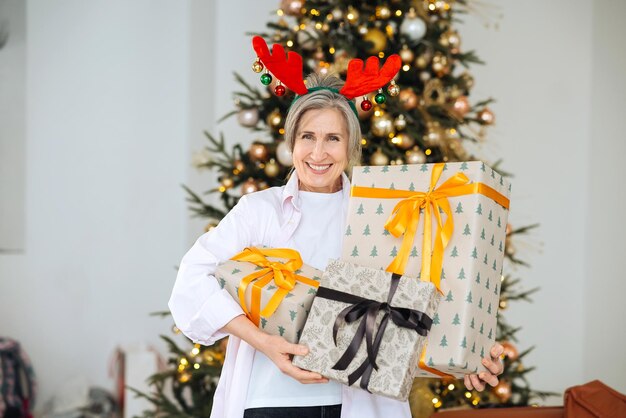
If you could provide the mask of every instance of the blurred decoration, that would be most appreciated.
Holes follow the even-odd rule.
[[[224,339],[209,346],[203,346],[199,344],[192,344],[188,339],[183,341],[189,348],[183,348],[172,338],[162,335],[161,339],[165,341],[169,351],[167,361],[168,368],[151,376],[148,380],[152,390],[149,394],[130,388],[138,397],[145,399],[151,404],[152,408],[146,411],[140,416],[134,418],[193,418],[210,416],[213,399],[225,357],[225,348]],[[170,312],[159,312],[152,315],[167,316]],[[183,339],[174,326],[174,334]]]

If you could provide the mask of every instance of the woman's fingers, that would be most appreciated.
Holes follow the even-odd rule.
[[[496,376],[502,373],[503,369],[503,365],[501,360],[498,358],[499,359],[494,359],[482,358],[482,363],[485,367],[491,374]]]
[[[468,390],[472,390],[474,389],[472,384],[471,382],[470,375],[464,375],[464,383],[466,387]]]
[[[486,372],[482,372],[479,374],[479,378],[491,386],[494,387],[498,384],[499,381],[497,376]]]
[[[470,380],[472,385],[474,389],[480,392],[484,390],[485,389],[485,385],[476,374],[471,374],[473,375],[469,375]]]

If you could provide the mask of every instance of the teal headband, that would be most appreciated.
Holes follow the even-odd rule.
[[[315,87],[309,88],[307,93],[308,93],[321,90],[327,90],[335,93],[340,95],[346,99],[349,105],[354,113],[357,117],[358,119],[358,113],[355,105],[353,101],[349,99],[342,95],[341,94],[338,89],[333,88],[329,87],[319,86],[320,87]],[[296,102],[298,98],[302,97],[304,95],[298,95],[296,94],[290,106],[290,107]]]

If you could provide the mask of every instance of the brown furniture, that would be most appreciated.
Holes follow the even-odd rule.
[[[508,408],[444,410],[431,416],[431,418],[626,418],[626,396],[616,391],[597,380],[585,384],[568,388],[564,395],[564,407],[520,407]]]
[[[517,407],[515,408],[504,408],[482,409],[460,410],[444,410],[433,415],[432,418],[527,418],[564,418],[564,407]]]

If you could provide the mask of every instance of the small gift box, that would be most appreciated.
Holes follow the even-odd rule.
[[[459,377],[484,370],[480,360],[487,356],[495,339],[497,315],[509,203],[510,184],[505,178],[480,161],[471,162],[382,166],[354,167],[347,223],[342,250],[342,258],[359,264],[430,281],[438,287],[443,297],[430,332],[426,349],[416,370],[416,376],[434,377],[448,375]]]
[[[278,335],[293,343],[297,343],[317,289],[322,272],[303,263],[299,253],[291,249],[271,249],[250,247],[235,256],[230,260],[218,266],[215,276],[221,287],[227,290],[239,303],[248,317],[258,326],[269,334]]]
[[[324,273],[299,343],[309,346],[309,353],[305,356],[294,356],[293,364],[301,368],[317,372],[329,378],[348,385],[359,383],[360,387],[374,393],[401,400],[407,400],[412,384],[415,364],[418,360],[440,298],[435,286],[431,283],[403,277],[377,269],[364,267],[351,263],[337,260],[330,263]]]

